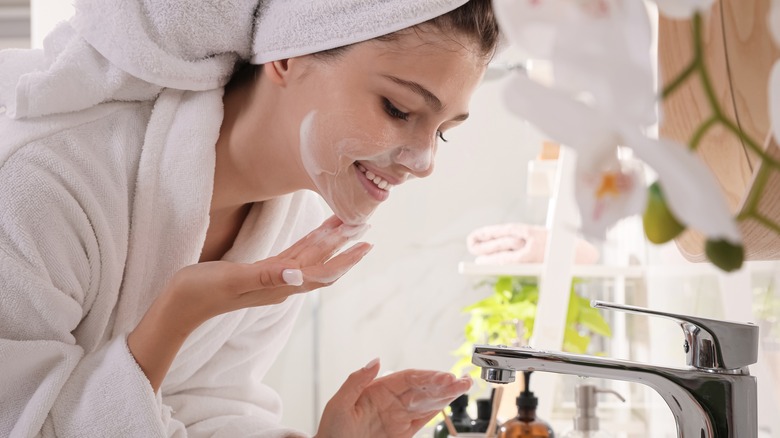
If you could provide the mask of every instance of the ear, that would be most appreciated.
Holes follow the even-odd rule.
[[[289,58],[270,62],[263,65],[263,74],[267,77],[274,83],[281,86],[284,86],[289,83],[291,74],[289,62]]]

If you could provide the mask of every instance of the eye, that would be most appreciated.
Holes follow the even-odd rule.
[[[385,110],[391,117],[399,119],[406,121],[409,117],[409,113],[403,112],[393,105],[388,98],[382,98],[383,105]]]
[[[437,134],[436,134],[438,138],[445,142],[449,142],[448,141],[443,135],[443,132],[441,131],[437,131]]]

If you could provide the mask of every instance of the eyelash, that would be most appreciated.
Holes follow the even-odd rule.
[[[383,98],[383,104],[386,112],[392,117],[406,121],[409,117],[409,113],[403,112],[393,105],[387,98]]]
[[[409,113],[403,112],[393,105],[386,97],[382,99],[385,111],[392,117],[402,120],[406,121],[409,117]],[[437,131],[436,136],[444,142],[449,142],[443,135],[442,131]]]

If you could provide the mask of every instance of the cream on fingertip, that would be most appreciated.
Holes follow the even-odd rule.
[[[379,363],[380,359],[378,357],[373,359],[364,366],[364,370],[368,370],[373,368]]]
[[[296,286],[301,286],[303,283],[303,272],[299,269],[285,269],[282,273],[282,277],[285,283],[289,285]]]

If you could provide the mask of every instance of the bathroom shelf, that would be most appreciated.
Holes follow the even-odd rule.
[[[599,265],[572,265],[572,277],[585,278],[606,278],[623,277],[627,279],[639,279],[649,277],[663,277],[709,275],[717,275],[723,273],[709,263],[693,263],[684,265],[619,266]],[[504,275],[533,277],[542,275],[543,264],[530,264],[500,265],[478,264],[471,262],[461,262],[458,266],[458,272],[463,275],[480,276],[495,276]],[[774,261],[748,261],[745,266],[750,273],[771,273],[780,271],[780,262]]]
[[[463,275],[486,276],[511,275],[514,276],[541,276],[544,264],[535,264],[495,265],[479,264],[468,262],[461,262],[458,267],[458,272]],[[646,268],[641,266],[617,266],[595,265],[572,265],[572,276],[582,278],[612,278],[616,277],[635,278],[641,278],[645,276],[647,272]]]

